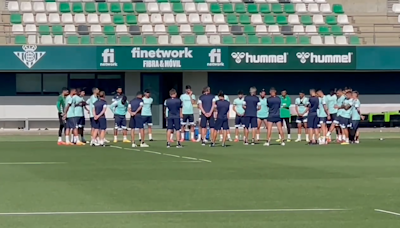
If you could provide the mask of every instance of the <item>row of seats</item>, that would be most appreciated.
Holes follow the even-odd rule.
[[[265,36],[261,37],[255,36],[220,36],[212,35],[208,37],[204,35],[192,36],[181,36],[177,35],[171,36],[166,35],[155,37],[157,36],[132,36],[123,36],[119,37],[113,36],[106,36],[108,37],[98,36],[93,37],[87,36],[70,36],[66,37],[59,35],[55,36],[47,35],[38,36],[34,35],[29,35],[28,37],[22,36],[15,36],[15,44],[72,44],[76,45],[81,44],[133,44],[140,45],[144,44],[153,45],[163,45],[196,44],[200,44],[204,45],[209,44],[224,44],[228,45],[235,44],[248,44],[252,45],[257,44],[265,44],[263,45],[275,44],[284,45],[282,44],[292,45],[296,44],[309,45],[309,44],[318,45],[324,44],[329,45],[345,45],[349,44],[356,45],[360,44],[359,38],[355,36],[350,37],[340,36],[335,37],[331,36],[324,36],[326,37],[316,36],[309,37],[303,36],[300,37],[290,36],[285,37],[281,36]]]
[[[51,14],[48,16],[45,14],[39,13],[35,15],[29,13],[25,13],[21,16],[20,14],[12,14],[10,18],[12,24],[30,24],[34,23],[39,24],[75,24],[126,24],[130,25],[137,24],[184,24],[188,23],[195,24],[199,23],[208,24],[260,24],[275,25],[300,24],[309,25],[313,24],[320,25],[326,24],[331,25],[341,25],[350,24],[347,15],[329,15],[324,17],[323,15],[303,15],[299,17],[299,15],[277,15],[276,17],[273,15],[262,15],[258,14],[237,16],[234,14],[230,14],[226,15],[220,14],[213,15],[209,14],[204,14],[200,15],[196,14],[191,14],[188,16],[185,14],[179,14],[175,15],[171,14],[151,14],[150,16],[147,14],[139,14],[138,16],[134,14],[122,15],[118,15],[102,14],[99,16],[96,14],[90,14],[86,16],[83,14],[62,14],[61,17],[57,14]]]
[[[345,25],[343,28],[339,26],[323,26],[317,27],[313,25],[306,26],[282,27],[276,25],[264,26],[266,25],[248,26],[208,25],[204,26],[200,25],[192,26],[188,24],[166,26],[161,24],[154,27],[150,25],[136,26],[130,26],[128,27],[124,25],[112,26],[107,26],[93,25],[89,27],[85,26],[65,25],[64,27],[60,26],[46,26],[48,25],[37,26],[33,24],[27,25],[12,25],[12,34],[34,34],[38,33],[42,35],[48,35],[51,33],[55,35],[68,34],[78,34],[82,35],[95,34],[113,35],[118,34],[129,34],[133,35],[150,34],[165,34],[167,33],[172,35],[185,34],[194,34],[198,35],[211,34],[233,34],[237,35],[244,34],[252,35],[256,34],[281,34],[285,35],[300,34],[306,34],[311,35],[318,34],[323,36],[336,35],[344,35],[354,34],[354,28],[350,25]]]
[[[220,13],[235,13],[242,14],[247,13],[251,14],[256,13],[261,13],[266,14],[273,13],[278,14],[285,13],[289,14],[300,13],[331,13],[342,14],[344,13],[342,5],[334,4],[332,8],[330,4],[326,3],[322,4],[309,4],[307,5],[303,3],[291,4],[246,4],[242,3],[236,4],[226,4],[212,3],[210,4],[204,3],[138,3],[134,4],[130,3],[124,3],[122,6],[118,3],[106,4],[108,3],[88,3],[84,4],[80,3],[71,3],[62,2],[57,5],[57,3],[48,3],[34,4],[33,7],[19,7],[18,2],[10,2],[7,9],[11,12],[37,12],[86,13],[140,13],[172,13],[190,13],[194,12],[207,13],[211,12],[215,14]]]

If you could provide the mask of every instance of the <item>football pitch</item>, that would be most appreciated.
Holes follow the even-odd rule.
[[[303,143],[288,142],[284,148],[278,144],[263,148],[262,142],[254,146],[245,146],[241,143],[229,143],[229,147],[202,147],[199,143],[186,142],[182,149],[166,148],[165,135],[157,134],[155,142],[149,142],[150,148],[130,148],[131,144],[116,143],[109,147],[71,146],[57,146],[53,136],[0,136],[0,227],[9,228],[189,228],[250,228],[254,227],[301,228],[400,228],[400,135],[396,133],[363,133],[361,144],[344,146],[335,144],[324,146],[307,146]]]

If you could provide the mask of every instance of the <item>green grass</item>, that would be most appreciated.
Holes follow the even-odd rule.
[[[142,228],[237,228],[266,227],[293,228],[368,228],[372,227],[399,228],[400,216],[374,212],[375,208],[399,212],[400,160],[400,141],[396,139],[376,140],[364,140],[360,145],[349,145],[307,146],[302,143],[289,142],[285,147],[274,145],[266,148],[261,145],[247,146],[232,142],[228,148],[211,148],[188,142],[183,149],[165,148],[164,141],[150,142],[150,151],[179,155],[175,157],[141,151],[112,148],[75,147],[57,146],[50,136],[1,136],[0,143],[0,227],[15,228],[111,228]],[[73,212],[203,210],[268,209],[296,209],[329,208],[349,209],[342,211],[333,211],[213,213],[185,213],[99,214],[6,216],[1,213],[20,212]],[[59,164],[30,165],[4,164],[18,162],[64,162]],[[181,156],[206,159],[212,162],[191,162]],[[121,148],[130,148],[129,144],[117,143]],[[369,138],[381,136],[370,133]],[[385,137],[394,135],[386,133]]]

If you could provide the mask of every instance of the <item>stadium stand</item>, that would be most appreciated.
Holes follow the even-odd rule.
[[[91,44],[99,45],[104,44],[167,45],[194,45],[221,44],[230,45],[235,44],[248,45],[292,45],[296,44],[305,45],[348,45],[356,45],[362,42],[352,24],[352,18],[347,15],[341,4],[331,4],[326,0],[106,0],[59,0],[44,0],[24,1],[8,0],[2,17],[6,43],[17,44],[43,44],[47,45],[56,44],[86,45]]]

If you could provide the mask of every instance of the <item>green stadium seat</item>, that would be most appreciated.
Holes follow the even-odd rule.
[[[338,36],[343,35],[342,27],[341,26],[333,25],[335,26],[331,26],[331,32],[333,35]]]
[[[107,44],[117,44],[117,37],[114,35],[109,35],[111,36],[107,36]]]
[[[288,20],[286,16],[284,15],[278,15],[276,19],[277,19],[278,26],[279,25],[286,25],[288,24]]]
[[[45,2],[56,2],[56,0],[45,0]]]
[[[268,25],[275,25],[276,23],[275,17],[272,15],[265,15],[264,18],[264,23]]]
[[[91,44],[91,37],[87,35],[83,36],[81,36],[80,43],[80,44],[87,45]]]
[[[83,7],[82,3],[78,2],[74,2],[72,6],[72,9],[73,13],[83,13],[84,11],[83,12]]]
[[[158,38],[154,36],[148,36],[146,37],[145,38],[145,43],[149,45],[158,45]]]
[[[69,13],[71,12],[70,5],[69,3],[65,2],[60,2],[59,7],[59,11],[62,13]]]
[[[109,11],[108,4],[105,2],[99,2],[97,6],[98,6],[97,8],[99,13],[108,13]]]
[[[318,33],[322,36],[326,36],[331,34],[329,30],[329,27],[324,26],[320,26],[318,29]]]
[[[298,42],[297,41],[297,37],[293,36],[286,36],[286,44],[297,44]]]
[[[192,35],[186,35],[188,36],[184,36],[183,39],[183,43],[186,44],[196,44],[196,36]]]
[[[272,4],[272,12],[276,14],[279,14],[283,13],[282,6],[281,4]]]
[[[111,25],[105,25],[103,28],[103,33],[106,35],[115,35],[115,27]]]
[[[262,36],[260,40],[261,42],[259,43],[267,45],[272,44],[272,38],[269,36]]]
[[[169,1],[167,0],[157,0],[157,3],[167,3]]]
[[[123,12],[126,13],[132,13],[134,12],[134,8],[132,3],[124,3],[123,6]]]
[[[294,14],[296,12],[295,9],[295,5],[293,4],[284,4],[284,12],[288,14]]]
[[[247,44],[247,36],[242,35],[240,36],[236,36],[235,39],[235,44]]]
[[[170,0],[171,3],[181,3],[181,0]]]
[[[256,31],[255,33],[255,28],[251,25],[245,25],[244,28],[244,33],[248,35],[255,35]]]
[[[134,14],[128,14],[126,17],[126,23],[131,25],[132,24],[137,24],[137,16]]]
[[[331,25],[336,25],[337,23],[337,17],[332,15],[328,15],[327,17],[326,15],[326,24]]]
[[[225,14],[229,14],[234,12],[233,5],[231,4],[223,4],[223,8],[222,9]]]
[[[259,44],[259,38],[255,35],[251,35],[249,36],[248,37],[248,43],[251,44]]]
[[[120,36],[119,40],[119,44],[126,44],[124,45],[132,44],[132,38],[130,36],[126,36],[127,35],[123,36]]]
[[[105,37],[101,36],[94,36],[94,40],[93,44],[97,44],[95,45],[102,44],[106,44],[106,40]]]
[[[96,6],[94,2],[88,2],[86,3],[85,4],[85,12],[88,13],[96,13]],[[81,40],[82,42],[82,39]]]
[[[246,14],[243,14],[239,16],[239,20],[241,24],[249,24],[251,23],[250,18],[250,16]]]
[[[245,4],[241,3],[236,3],[235,6],[235,12],[239,14],[243,14],[246,13],[246,8]]]
[[[222,44],[228,44],[226,45],[234,44],[234,40],[233,36],[229,36],[229,35],[227,36],[222,36]]]
[[[207,1],[205,0],[194,0],[194,3],[205,3]]]
[[[50,27],[46,25],[40,25],[38,29],[39,34],[42,35],[50,35]]]
[[[174,13],[184,13],[184,8],[182,3],[173,3],[172,8]]]
[[[307,45],[311,44],[310,39],[310,37],[306,36],[300,36],[299,39],[299,44]]]
[[[285,40],[283,36],[274,36],[273,39],[273,43],[276,44],[285,44]]]
[[[257,14],[259,13],[258,6],[257,4],[248,4],[247,11],[249,14]]]
[[[136,3],[135,8],[136,13],[147,13],[146,4],[144,3]]]
[[[210,9],[211,13],[216,14],[222,13],[221,12],[220,4],[216,3],[212,3],[210,6]]]
[[[79,38],[80,37],[76,36],[70,35],[72,36],[68,36],[67,39],[67,44],[74,45],[78,45],[79,43]]]
[[[228,24],[232,24],[233,25],[238,24],[238,20],[236,14],[230,14],[228,15],[227,16],[227,22]]]
[[[204,26],[200,25],[194,25],[193,28],[193,33],[197,35],[203,35],[205,34],[205,30]]]
[[[12,24],[21,24],[22,22],[22,16],[19,14],[11,14],[10,16],[10,20]]]
[[[121,5],[118,3],[111,3],[110,10],[112,13],[120,13],[122,12]]]
[[[52,27],[52,34],[55,35],[63,35],[63,27],[60,25],[55,25],[53,26]]]
[[[301,19],[301,23],[304,25],[312,25],[313,23],[312,17],[309,15],[302,15],[300,21]]]
[[[333,4],[332,9],[333,13],[340,14],[344,14],[343,6],[340,4]]]
[[[172,26],[168,26],[168,31],[169,35],[179,35],[179,27],[176,25],[170,25]]]
[[[125,23],[124,18],[125,17],[121,14],[114,14],[113,19],[114,24],[123,24]]]
[[[138,44],[139,45],[144,43],[144,40],[142,36],[133,36],[133,44]]]
[[[270,5],[268,4],[260,4],[260,13],[264,14],[268,14],[271,13]]]
[[[351,36],[349,39],[349,44],[353,45],[357,45],[361,44],[359,37],[355,36]]]
[[[19,35],[15,37],[15,44],[20,44],[22,45],[27,43],[26,37],[22,35]]]

